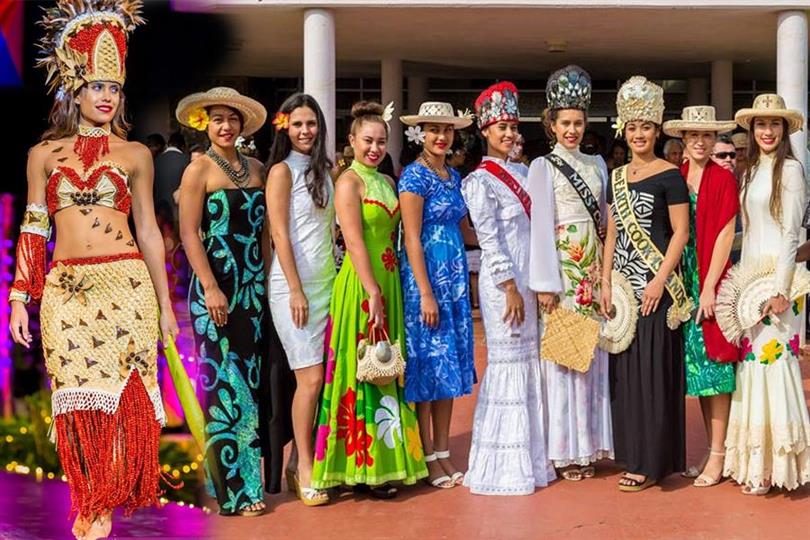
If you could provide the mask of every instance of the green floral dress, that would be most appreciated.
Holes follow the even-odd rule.
[[[427,475],[414,405],[405,402],[403,377],[383,387],[356,381],[358,341],[368,335],[368,298],[347,251],[334,285],[326,333],[327,357],[324,388],[318,417],[312,487],[323,489],[342,484],[381,485],[391,480],[411,484]],[[354,161],[350,168],[365,181],[365,196],[361,209],[364,241],[375,279],[381,288],[386,316],[385,327],[391,342],[398,343],[405,355],[403,305],[395,243],[400,216],[396,194],[383,176],[375,169]]]
[[[703,397],[735,392],[735,370],[734,363],[720,363],[707,358],[702,328],[691,320],[684,324],[685,361],[687,388],[687,395]],[[695,305],[699,305],[700,290],[696,246],[696,219],[697,195],[690,192],[690,237],[683,255],[683,277],[686,288]]]

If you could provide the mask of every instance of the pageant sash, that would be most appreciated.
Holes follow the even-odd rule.
[[[527,216],[531,221],[531,200],[529,195],[524,188],[520,185],[519,181],[512,176],[506,169],[496,162],[491,160],[485,160],[477,167],[485,170],[494,176],[504,184],[518,199],[521,203]]]
[[[626,165],[613,170],[612,187],[615,207],[620,220],[634,248],[650,271],[654,274],[658,272],[664,259],[664,256],[638,222],[631,203],[628,183],[626,177]],[[689,320],[693,309],[693,302],[688,295],[677,269],[668,276],[665,287],[673,299],[673,304],[669,309],[667,315],[667,326],[673,330],[678,328],[682,322]]]
[[[602,225],[602,219],[598,201],[594,197],[593,193],[585,181],[572,166],[559,156],[550,152],[545,157],[548,161],[558,169],[569,182],[581,199],[583,204],[591,216],[595,226],[599,237],[604,243],[605,237]]]

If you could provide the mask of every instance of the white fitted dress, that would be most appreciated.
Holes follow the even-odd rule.
[[[292,151],[284,161],[290,169],[292,180],[289,214],[289,233],[297,269],[309,306],[308,323],[302,328],[297,328],[293,323],[289,303],[289,287],[276,252],[274,252],[269,275],[269,304],[274,324],[281,340],[291,369],[296,370],[320,364],[324,359],[324,344],[332,287],[336,274],[333,252],[332,232],[335,214],[333,200],[334,188],[327,172],[328,202],[325,208],[318,208],[307,190],[305,173],[311,159],[307,155]]]

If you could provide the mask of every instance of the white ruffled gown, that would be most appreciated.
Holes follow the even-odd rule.
[[[502,182],[483,169],[478,169],[465,178],[462,189],[482,250],[481,268],[479,278],[480,303],[487,344],[487,366],[480,388],[474,416],[469,464],[464,483],[472,493],[490,495],[528,495],[556,478],[554,469],[547,457],[543,399],[540,369],[536,295],[528,288],[529,246],[530,222],[520,201]],[[525,321],[520,328],[511,328],[502,322],[505,309],[505,294],[500,284],[514,278],[525,303]],[[497,162],[504,167],[527,189],[526,166],[521,164]]]

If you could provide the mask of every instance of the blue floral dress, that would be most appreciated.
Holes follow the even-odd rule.
[[[208,492],[217,499],[221,513],[234,513],[263,499],[260,461],[261,451],[258,435],[258,396],[260,367],[267,348],[267,335],[264,328],[267,306],[264,264],[261,251],[260,236],[265,217],[264,188],[257,187],[245,189],[221,189],[206,196],[201,227],[206,254],[217,284],[229,301],[227,325],[218,328],[210,318],[205,305],[204,291],[197,276],[193,276],[189,296],[189,305],[199,357],[199,381],[205,393],[206,402],[203,408],[206,424],[205,466]]]
[[[472,320],[469,296],[469,277],[464,246],[459,223],[468,214],[461,190],[461,178],[455,170],[450,169],[450,179],[444,180],[422,164],[414,162],[404,169],[398,185],[399,193],[410,192],[424,198],[421,238],[427,271],[434,297],[439,307],[439,326],[433,330],[422,323],[420,293],[404,247],[401,256],[401,275],[404,301],[407,359],[405,378],[405,398],[411,402],[420,402],[454,398],[471,393],[476,377],[474,365]]]

